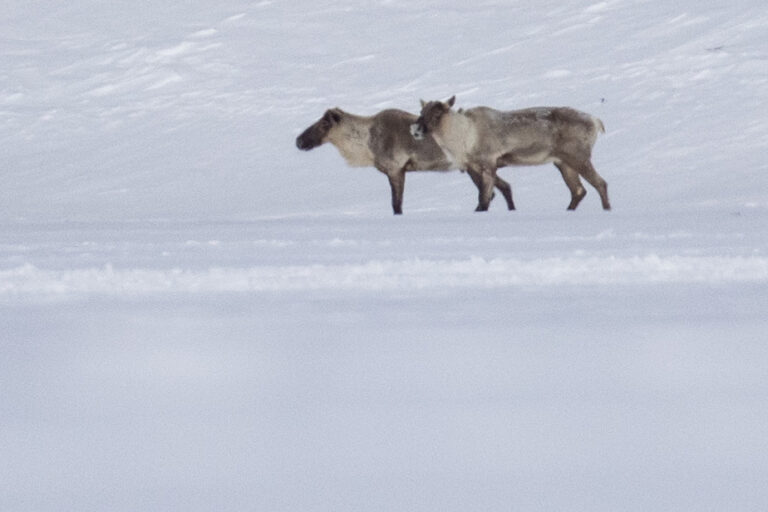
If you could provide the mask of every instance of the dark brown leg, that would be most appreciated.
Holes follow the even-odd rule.
[[[587,160],[580,165],[575,167],[575,168],[579,174],[597,190],[601,199],[603,210],[610,210],[611,208],[607,192],[607,184],[603,178],[598,174],[589,160]]]
[[[513,200],[511,187],[509,183],[497,176],[495,178],[495,187],[503,194],[509,210],[515,210],[515,206]],[[478,189],[479,195],[478,206],[475,211],[480,211],[480,204],[482,200],[482,178],[478,172],[468,169],[467,172],[475,185]],[[495,197],[495,193],[491,198]]]
[[[474,211],[479,211],[481,200],[482,202],[482,180],[480,175],[478,172],[468,168],[467,173],[470,177],[478,190],[478,205]]]
[[[505,199],[507,204],[508,210],[515,210],[515,207],[512,196],[512,190],[510,184],[496,175],[495,180],[495,187],[501,192]]]
[[[404,187],[405,177],[405,172],[401,170],[394,174],[388,174],[389,181],[391,189],[392,203],[393,212],[396,216],[402,214],[402,207]]]
[[[564,180],[570,191],[571,195],[571,201],[567,209],[570,210],[575,210],[586,194],[586,191],[582,185],[577,172],[570,167],[563,163],[555,163],[555,165],[560,171]]]
[[[495,183],[495,167],[484,166],[479,168],[480,182],[480,199],[476,211],[487,211],[491,200],[493,197],[493,190]]]

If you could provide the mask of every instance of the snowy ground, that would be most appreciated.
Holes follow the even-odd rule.
[[[0,478],[0,511],[172,510],[359,511],[415,510],[759,511],[768,509],[768,229],[768,13],[761,2],[747,0],[714,7],[687,0],[667,5],[639,0],[511,2],[298,1],[72,2],[68,4],[5,0],[0,8],[0,150],[6,184],[0,190]],[[554,168],[506,169],[501,174],[513,184],[518,212],[505,212],[498,198],[487,214],[473,214],[477,192],[463,173],[408,175],[403,217],[391,216],[387,180],[371,169],[349,169],[330,146],[304,153],[292,146],[296,135],[332,105],[363,115],[388,106],[416,110],[419,100],[453,95],[463,107],[483,103],[500,108],[563,103],[600,116],[609,130],[595,148],[594,164],[609,183],[614,212],[604,213],[592,188],[577,212],[565,212],[569,194]]]
[[[29,510],[761,510],[766,504],[768,394],[765,298],[768,273],[765,215],[677,215],[672,223],[658,216],[592,213],[510,214],[500,211],[484,216],[468,213],[309,217],[234,223],[41,224],[3,226],[0,329],[2,333],[2,465],[0,489],[3,510]]]

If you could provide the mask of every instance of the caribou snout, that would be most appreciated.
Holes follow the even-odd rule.
[[[311,149],[311,145],[301,136],[300,136],[296,138],[296,147],[301,150],[305,151]]]
[[[296,147],[301,150],[308,151],[322,144],[322,139],[318,135],[315,130],[314,125],[309,128],[303,133],[296,138]]]

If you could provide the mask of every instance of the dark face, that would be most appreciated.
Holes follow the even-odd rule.
[[[414,137],[419,140],[432,131],[436,129],[444,115],[449,112],[455,100],[454,96],[446,102],[436,101],[422,102],[422,107],[420,115],[416,122],[411,127],[411,132]]]
[[[309,127],[300,135],[296,138],[296,146],[301,150],[308,151],[324,143],[328,134],[333,127],[341,121],[341,114],[336,110],[332,109],[325,112],[324,116]]]

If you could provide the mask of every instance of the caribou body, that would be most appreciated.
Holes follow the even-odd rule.
[[[296,140],[296,145],[299,149],[307,151],[328,142],[334,145],[349,165],[355,167],[373,166],[388,177],[391,189],[392,207],[395,214],[401,214],[405,177],[405,172],[434,170],[445,171],[460,168],[446,154],[430,135],[416,139],[411,134],[410,127],[418,120],[416,115],[396,109],[386,109],[372,116],[358,116],[334,108],[326,111],[321,118],[306,129]],[[510,210],[514,209],[510,184],[494,176],[490,181],[490,195],[487,199],[489,203],[495,186],[503,195]],[[484,183],[478,173],[468,170],[469,174],[479,191]]]
[[[456,111],[452,110],[456,96],[445,102],[438,101],[422,102],[421,115],[410,128],[415,139],[432,136],[440,147],[461,167],[479,177],[480,200],[478,210],[486,210],[491,199],[497,168],[512,165],[535,165],[553,163],[559,170],[572,195],[568,210],[574,210],[586,194],[580,175],[598,191],[605,211],[610,209],[606,182],[596,171],[591,162],[591,152],[599,132],[605,132],[603,124],[598,118],[570,108],[560,107],[542,107],[511,111],[500,111],[486,107],[478,107]]]

